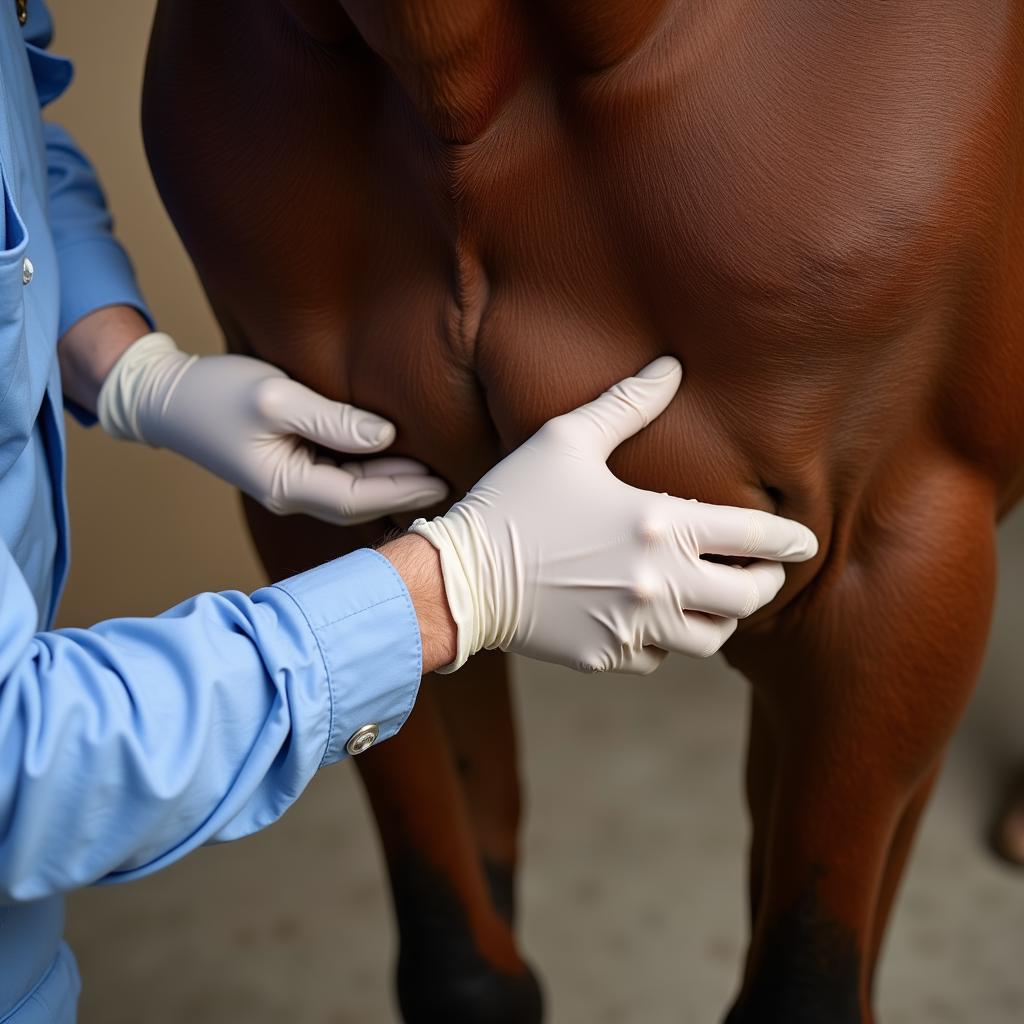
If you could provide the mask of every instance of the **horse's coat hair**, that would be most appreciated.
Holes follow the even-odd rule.
[[[995,521],[1024,490],[1024,3],[909,0],[831,4],[800,0],[264,0],[164,0],[158,11],[147,71],[144,123],[153,172],[233,348],[269,359],[322,393],[378,411],[400,426],[394,452],[423,459],[462,490],[538,426],[665,352],[680,356],[687,379],[667,414],[614,455],[612,467],[631,483],[704,500],[776,510],[814,528],[822,547],[815,561],[791,568],[781,597],[744,624],[725,652],[753,683],[748,787],[753,823],[751,866],[752,947],[731,1022],[870,1021],[870,975],[919,812],[982,659],[993,594]],[[430,955],[437,968],[402,984],[407,1020],[491,1021],[495,1001],[513,1022],[536,1019],[539,1003],[500,996],[531,988],[506,918],[494,904],[483,864],[515,867],[518,805],[511,720],[501,660],[483,657],[451,680],[431,682],[400,736],[359,759],[399,894],[404,956]],[[383,526],[343,531],[248,510],[267,569],[278,577],[379,537]]]

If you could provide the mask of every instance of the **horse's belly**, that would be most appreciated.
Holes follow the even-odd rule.
[[[631,483],[707,500],[780,509],[828,537],[836,508],[847,507],[879,463],[934,425],[942,378],[965,344],[955,305],[984,225],[996,218],[1001,164],[990,179],[961,179],[998,88],[994,51],[976,53],[945,72],[942,90],[927,67],[894,65],[885,49],[862,39],[860,94],[841,79],[851,53],[832,49],[841,24],[794,33],[785,70],[750,55],[782,44],[780,24],[755,19],[738,45],[725,45],[737,26],[723,26],[716,63],[696,68],[694,48],[672,44],[671,20],[649,52],[591,75],[524,62],[519,80],[466,139],[441,140],[422,110],[382,60],[351,32],[329,52],[318,46],[277,5],[197,4],[161,4],[148,68],[145,125],[153,172],[233,346],[268,359],[321,392],[386,414],[400,426],[395,451],[425,460],[461,490],[547,418],[588,398],[662,353],[678,354],[688,372],[678,400],[651,429],[616,455],[614,468]],[[832,80],[803,73],[808,62],[832,55]],[[951,48],[956,40],[940,26],[938,46]],[[977,404],[975,391],[960,397],[960,409]],[[833,118],[819,117],[825,90]],[[969,188],[968,210],[952,201]],[[923,117],[935,131],[914,132]]]

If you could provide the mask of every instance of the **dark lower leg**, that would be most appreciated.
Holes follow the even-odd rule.
[[[762,846],[763,859],[752,875],[762,878],[743,988],[728,1019],[731,1024],[865,1024],[871,1020],[866,981],[866,954],[877,895],[896,814],[897,799],[870,785],[837,786],[822,762],[807,751],[784,750],[776,781],[776,792],[767,822],[756,812],[766,836]]]
[[[1024,866],[1024,772],[1020,772],[1012,782],[1003,800],[991,837],[993,847],[996,853],[1008,863],[1017,866]]]
[[[495,905],[479,853],[465,798],[428,677],[424,681],[418,705],[401,732],[393,739],[356,759],[378,824],[388,864],[400,934],[398,990],[403,1017],[409,1023],[444,1021],[453,1024],[534,1024],[541,1019],[541,998],[537,982],[519,955],[506,917]]]
[[[854,859],[862,861],[873,847],[885,852],[886,836],[863,843],[870,830],[886,827],[874,812],[858,811],[854,787],[844,794],[826,766],[815,764],[813,721],[795,732],[811,736],[809,745],[792,742],[791,722],[781,720],[764,694],[756,690],[751,695],[746,774],[746,793],[751,819],[749,882],[752,940],[748,951],[743,988],[728,1018],[729,1024],[758,1024],[815,1022],[849,1024],[866,1020],[861,992],[862,949],[878,873],[867,864],[851,871]],[[837,852],[846,846],[856,854],[837,871]],[[818,823],[833,822],[839,816],[843,825],[818,828]],[[834,755],[844,760],[838,747]]]
[[[755,788],[756,919],[742,990],[729,1020],[738,1024],[871,1024],[870,988],[878,947],[935,766],[970,694],[984,650],[994,586],[993,522],[990,490],[959,466],[919,467],[924,475],[908,501],[891,500],[868,525],[869,540],[848,572],[833,571],[828,582],[771,633],[740,637],[729,658],[754,682],[775,753],[773,778]],[[919,529],[923,509],[928,529]]]
[[[518,857],[518,835],[521,805],[514,717],[507,668],[507,659],[503,654],[488,653],[478,655],[456,674],[435,677],[429,682],[436,696],[445,733],[448,738],[467,811],[470,826],[496,908],[512,924],[515,914],[515,876]]]

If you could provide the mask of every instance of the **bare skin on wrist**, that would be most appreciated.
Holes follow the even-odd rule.
[[[436,549],[424,538],[414,535],[405,535],[383,545],[378,551],[392,563],[405,583],[410,593],[420,628],[424,674],[450,663],[455,659],[457,645],[457,628],[450,611],[444,586],[440,557]]]
[[[95,413],[99,393],[108,374],[125,350],[137,340],[150,332],[150,327],[135,308],[123,304],[96,309],[82,317],[66,330],[59,342],[58,351],[64,394],[89,411]]]

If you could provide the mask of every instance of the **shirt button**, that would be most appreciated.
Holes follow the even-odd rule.
[[[28,285],[32,281],[34,274],[34,267],[31,260],[26,256],[23,261],[22,270],[22,280],[24,285]]]
[[[379,726],[375,723],[370,723],[363,726],[354,733],[346,745],[346,752],[353,757],[365,751],[375,743],[379,735]]]

